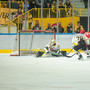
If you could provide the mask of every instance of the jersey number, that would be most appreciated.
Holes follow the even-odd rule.
[[[83,36],[82,36],[75,37],[79,40],[83,39]]]

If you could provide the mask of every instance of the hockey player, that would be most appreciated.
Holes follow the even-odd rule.
[[[90,57],[90,31],[88,32],[87,32],[84,34],[86,38],[87,50],[87,57]]]
[[[43,51],[39,51],[36,56],[39,57],[43,56],[44,54],[49,55],[50,54],[56,56],[58,56],[60,52],[60,45],[56,43],[55,39],[52,39],[49,44],[46,45]]]
[[[84,34],[87,40],[86,41],[87,47],[89,51],[90,49],[90,31],[88,32],[87,32]]]
[[[86,41],[85,43],[86,39],[84,34],[85,32],[85,30],[80,30],[80,34],[77,34],[77,32],[74,33],[76,33],[72,40],[73,50],[74,48],[75,54],[76,52],[79,56],[78,58],[79,60],[83,57],[82,56],[79,50],[83,49],[81,50],[86,51]]]
[[[56,43],[55,39],[52,39],[49,44],[48,43],[44,49],[46,54],[47,53],[52,53],[50,54],[57,56],[55,55],[60,53],[60,45],[57,43]]]

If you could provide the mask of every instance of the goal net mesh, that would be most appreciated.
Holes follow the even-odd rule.
[[[15,41],[13,46],[14,46],[11,54],[9,55],[14,56],[26,55],[35,54],[39,51],[44,49],[44,48],[50,41],[50,40],[54,38],[55,40],[55,32],[52,30],[20,30],[18,34],[16,36]]]

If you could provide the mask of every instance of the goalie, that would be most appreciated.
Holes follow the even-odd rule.
[[[52,39],[49,44],[46,45],[44,49],[44,50],[38,52],[36,56],[36,57],[40,57],[44,55],[45,53],[48,57],[48,55],[51,56],[49,55],[55,56],[59,56],[60,54],[60,45],[56,43],[55,39]]]

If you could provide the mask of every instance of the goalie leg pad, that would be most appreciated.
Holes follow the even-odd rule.
[[[38,51],[37,55],[36,56],[36,57],[40,57],[46,52],[44,51],[40,52],[42,51]]]
[[[64,56],[66,56],[66,51],[61,51],[61,54]]]

